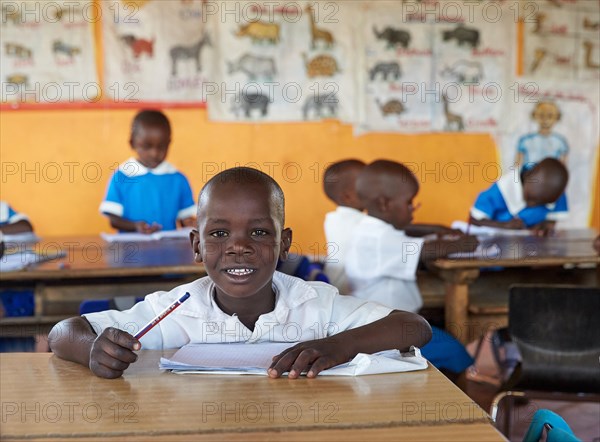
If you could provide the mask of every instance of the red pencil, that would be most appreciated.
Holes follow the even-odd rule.
[[[142,337],[155,326],[190,297],[190,293],[186,292],[184,295],[168,307],[156,317],[141,329],[134,337],[139,340]]]

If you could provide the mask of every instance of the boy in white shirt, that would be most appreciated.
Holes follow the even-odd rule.
[[[49,336],[50,347],[59,357],[89,366],[93,373],[104,378],[118,378],[138,357],[134,351],[142,348],[153,349],[177,348],[189,343],[232,342],[303,341],[275,356],[267,374],[274,379],[289,370],[289,378],[297,378],[305,370],[308,377],[315,377],[321,371],[352,359],[358,353],[372,353],[392,348],[407,350],[411,345],[422,346],[431,338],[431,329],[424,319],[413,313],[396,311],[388,307],[340,295],[334,287],[320,282],[307,282],[275,272],[278,259],[286,259],[291,244],[292,231],[284,226],[284,195],[278,184],[268,175],[251,168],[235,168],[221,172],[206,183],[199,195],[197,216],[198,226],[190,235],[195,260],[205,266],[208,276],[166,292],[152,294],[128,311],[107,311],[65,320],[55,326]],[[132,335],[185,292],[192,296],[139,341]]]
[[[419,183],[409,169],[400,163],[380,159],[365,167],[357,178],[356,187],[358,195],[369,214],[355,227],[346,259],[346,272],[353,296],[380,303],[395,309],[417,312],[422,307],[422,300],[416,281],[416,270],[420,261],[432,260],[452,253],[473,251],[477,245],[477,239],[473,236],[459,234],[439,225],[411,224],[416,208],[413,201],[419,189]],[[442,330],[434,327],[432,341],[421,349],[423,355],[435,366],[450,376],[458,383],[464,379],[464,371],[473,361],[464,348],[457,340]],[[435,234],[437,239],[428,240],[408,235]]]
[[[419,262],[446,256],[451,253],[473,251],[477,245],[476,237],[457,234],[439,236],[434,240],[426,241],[422,238],[407,235],[404,230],[411,224],[415,208],[413,201],[419,189],[419,183],[410,170],[400,163],[384,160],[378,160],[366,166],[357,178],[356,186],[358,195],[369,214],[354,229],[346,258],[346,271],[352,295],[408,311],[416,312],[422,307],[422,300],[416,284],[416,272]],[[433,226],[434,232],[439,226]]]
[[[361,171],[365,166],[365,162],[355,159],[349,159],[332,164],[324,171],[323,184],[324,191],[328,198],[338,206],[336,210],[326,214],[324,223],[324,227],[327,244],[327,257],[325,263],[324,271],[332,285],[336,286],[341,294],[348,294],[348,289],[345,272],[345,257],[347,253],[348,244],[354,227],[364,218],[363,208],[355,190],[356,179]]]

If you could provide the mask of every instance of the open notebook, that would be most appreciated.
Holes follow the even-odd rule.
[[[0,272],[16,271],[24,269],[30,266],[51,260],[61,258],[66,256],[65,251],[58,251],[51,253],[39,253],[29,250],[24,250],[11,253],[5,255],[0,258]]]
[[[232,343],[230,344],[188,344],[177,351],[170,359],[161,358],[159,368],[169,370],[178,373],[245,374],[266,375],[273,357],[295,343],[262,343],[258,344]],[[357,376],[362,375],[422,370],[427,368],[427,360],[422,357],[418,348],[412,347],[410,352],[402,353],[396,350],[389,350],[371,355],[359,353],[352,361],[323,371],[319,375]]]
[[[532,231],[528,229],[508,229],[485,226],[478,226],[472,225],[463,221],[454,221],[451,225],[452,229],[460,230],[464,233],[468,232],[468,233],[479,237],[500,236],[528,236],[532,235]]]

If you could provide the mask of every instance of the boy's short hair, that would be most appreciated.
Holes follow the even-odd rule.
[[[527,182],[529,180],[535,180],[539,176],[546,180],[551,179],[559,183],[564,183],[564,187],[567,184],[569,176],[568,171],[564,164],[559,159],[548,157],[533,166],[523,173],[523,182]]]
[[[376,160],[365,167],[359,176],[357,180],[356,186],[359,197],[367,204],[373,200],[380,196],[390,197],[399,191],[397,184],[404,185],[414,185],[418,190],[419,184],[417,179],[410,169],[403,164],[398,162],[387,160]]]
[[[171,134],[171,126],[169,121],[167,117],[164,113],[159,110],[146,109],[141,111],[137,113],[132,122],[131,131],[132,136],[135,135],[141,126],[161,126],[165,128]]]
[[[285,199],[283,190],[277,182],[270,176],[256,169],[247,167],[234,167],[223,171],[214,176],[205,183],[200,192],[198,198],[198,214],[202,205],[206,203],[210,190],[216,185],[234,182],[240,184],[249,184],[258,183],[269,188],[272,202],[276,210],[276,216],[280,221],[283,229],[285,221]]]
[[[354,180],[352,177],[352,182],[349,182],[349,177],[347,173],[352,170],[359,170],[365,167],[365,163],[363,161],[356,159],[348,159],[331,164],[325,170],[323,178],[323,189],[328,198],[337,204],[339,204],[339,200],[342,192],[350,185],[354,187]]]

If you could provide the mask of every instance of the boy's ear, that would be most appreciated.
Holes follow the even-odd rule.
[[[286,228],[282,231],[281,238],[281,245],[279,257],[282,261],[286,260],[288,256],[292,241],[292,231],[290,228]]]
[[[377,196],[376,203],[377,207],[381,213],[386,213],[388,210],[389,203],[389,199],[387,197],[383,196],[379,196],[378,198]]]
[[[190,240],[191,244],[194,254],[194,258],[195,262],[200,263],[202,262],[202,252],[200,248],[200,240],[199,233],[197,229],[193,229],[190,233]]]

